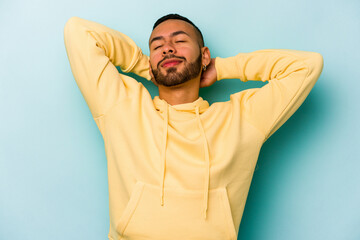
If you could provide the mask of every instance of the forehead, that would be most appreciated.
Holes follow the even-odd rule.
[[[163,22],[156,27],[152,32],[150,36],[149,43],[153,38],[158,37],[167,37],[171,35],[173,33],[179,31],[183,31],[188,34],[191,38],[196,39],[196,35],[195,28],[190,24],[184,21],[175,19],[171,19]]]

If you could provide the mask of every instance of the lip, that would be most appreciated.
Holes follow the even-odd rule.
[[[171,58],[173,59],[168,59],[164,61],[161,65],[163,67],[172,67],[177,65],[183,61],[175,58]]]

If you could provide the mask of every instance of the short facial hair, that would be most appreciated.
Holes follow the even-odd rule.
[[[201,62],[202,58],[201,51],[198,57],[194,62],[190,63],[187,62],[185,58],[181,57],[178,57],[174,55],[168,55],[162,60],[158,63],[158,67],[157,70],[151,69],[154,76],[156,82],[160,85],[162,85],[168,87],[175,86],[186,82],[197,77],[199,74],[201,70]],[[185,64],[184,68],[181,72],[177,72],[177,70],[175,67],[171,67],[167,69],[166,70],[166,75],[163,74],[159,69],[160,64],[165,60],[170,58],[174,58],[183,59]]]

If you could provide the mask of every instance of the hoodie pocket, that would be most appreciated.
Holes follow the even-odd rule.
[[[191,190],[164,189],[164,205],[160,206],[160,187],[142,182],[137,182],[134,188],[129,201],[117,225],[117,231],[122,239],[131,240],[147,240],[151,239],[162,240],[181,240],[199,240],[203,239],[210,240],[237,240],[236,231],[233,222],[226,189],[225,188],[211,189],[209,192],[209,202],[206,219],[205,220],[202,213],[203,207],[203,191]]]

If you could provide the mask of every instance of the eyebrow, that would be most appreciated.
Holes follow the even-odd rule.
[[[189,34],[185,32],[180,30],[181,31],[177,31],[170,34],[172,35],[169,36],[173,37],[181,34],[184,34],[190,37],[190,36]],[[155,37],[151,39],[150,44],[150,45],[155,41],[159,40],[163,40],[165,38],[162,36],[157,36],[159,37]]]

